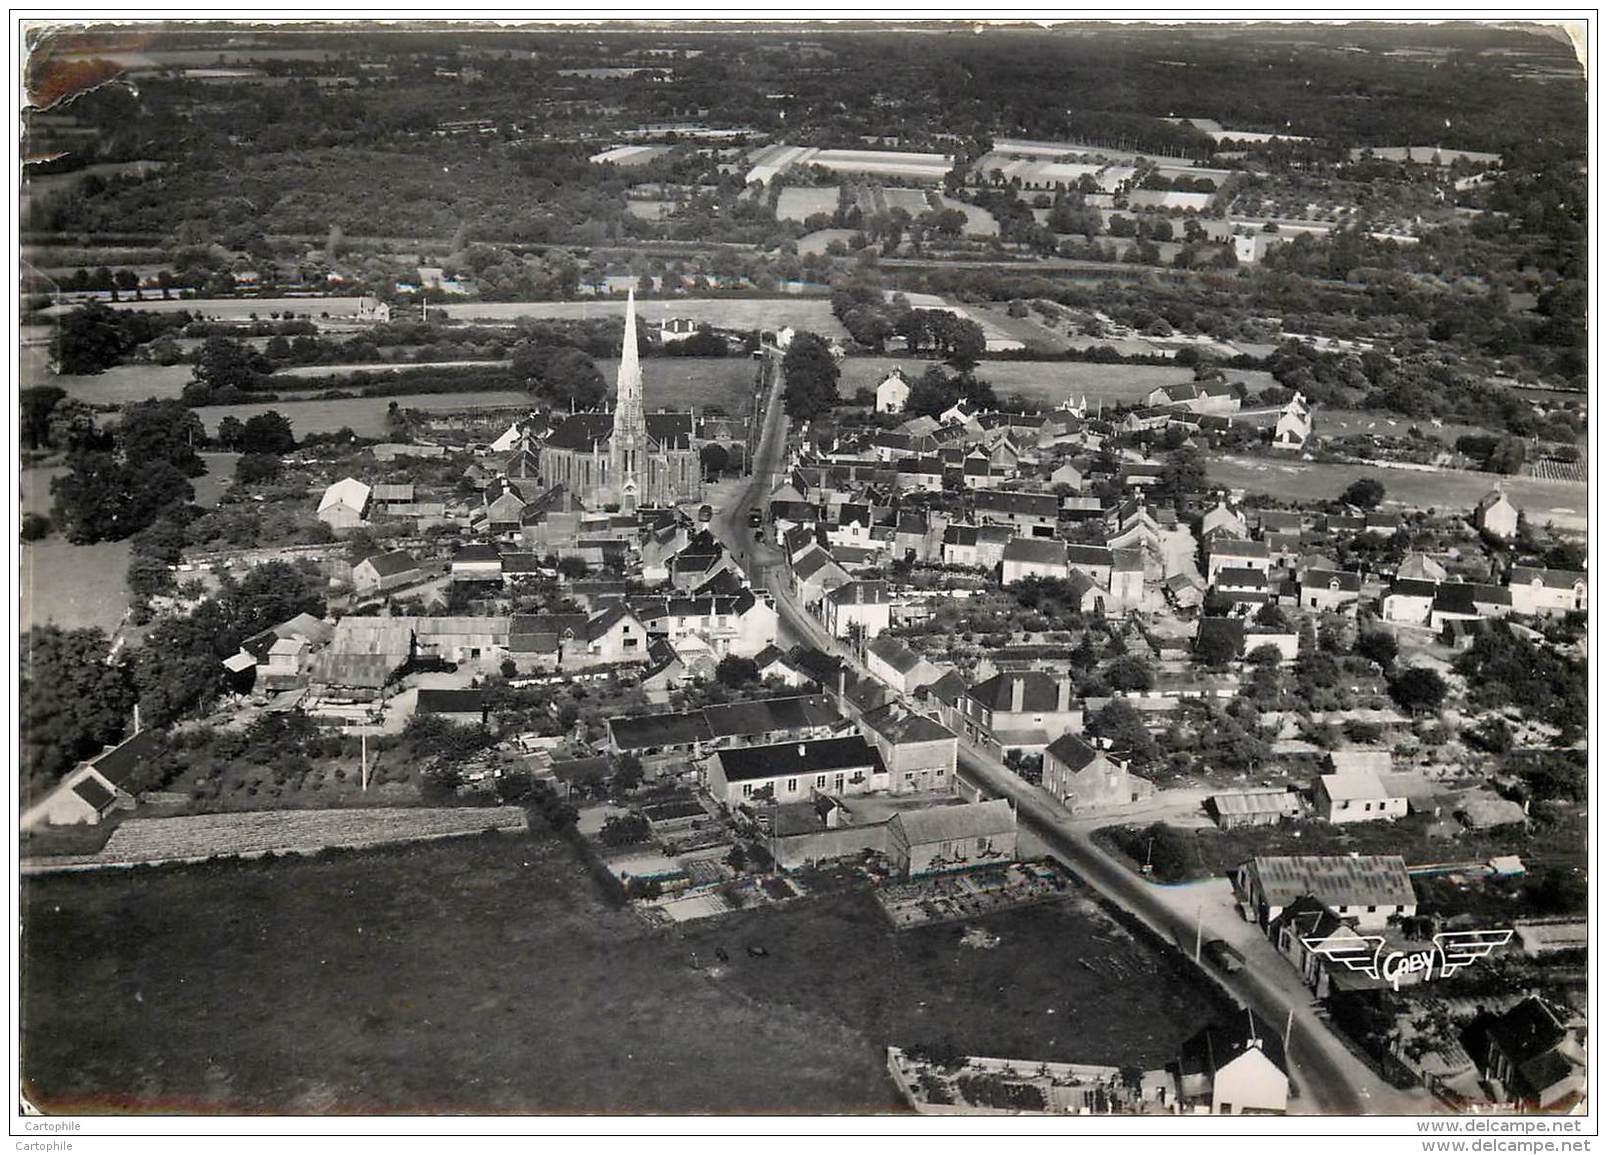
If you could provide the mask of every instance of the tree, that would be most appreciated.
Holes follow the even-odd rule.
[[[245,454],[280,454],[290,452],[295,448],[296,443],[290,420],[274,409],[249,418],[244,424],[238,446]]]
[[[47,516],[31,512],[23,515],[19,529],[20,539],[24,542],[32,542],[41,540],[49,535],[51,528],[51,522]]]
[[[622,791],[632,791],[642,784],[645,775],[641,760],[633,754],[624,754],[617,761],[613,781],[615,787]]]
[[[758,667],[753,659],[733,654],[729,654],[722,658],[716,669],[716,678],[724,685],[735,688],[759,682]]]
[[[1395,637],[1384,629],[1362,630],[1356,641],[1355,652],[1375,663],[1382,669],[1388,670],[1395,660],[1399,651],[1399,646]]]
[[[1386,490],[1382,483],[1372,478],[1358,478],[1347,487],[1340,496],[1340,501],[1357,508],[1368,510],[1377,508],[1385,498]]]
[[[53,498],[52,519],[75,545],[123,539],[147,527],[170,505],[191,501],[195,491],[183,474],[169,463],[158,460],[142,466],[124,463],[111,453],[82,453],[69,456],[69,473],[51,480]]]
[[[79,761],[120,740],[135,699],[126,663],[106,660],[111,646],[105,634],[97,629],[64,630],[54,625],[33,627],[24,638],[19,671],[19,721],[24,797],[49,784]]]
[[[811,420],[827,412],[837,404],[839,369],[825,340],[812,333],[799,333],[794,336],[781,362],[785,381],[783,396],[786,412],[795,419],[805,421]]]
[[[124,461],[142,468],[155,463],[168,463],[188,478],[206,473],[206,466],[196,452],[196,446],[205,446],[207,437],[199,416],[178,400],[154,398],[124,406],[115,435],[118,450]]]
[[[236,451],[240,449],[243,441],[245,425],[237,418],[231,415],[222,418],[219,422],[217,428],[216,441],[223,450]]]
[[[1239,657],[1239,647],[1232,636],[1223,631],[1202,631],[1195,641],[1194,652],[1195,659],[1213,669],[1223,669]]]
[[[730,466],[730,455],[723,445],[711,442],[702,446],[699,451],[700,463],[706,478],[715,478],[727,471]]]
[[[235,481],[236,485],[249,485],[277,480],[282,474],[284,469],[283,460],[276,455],[268,453],[245,453],[236,464]]]
[[[1427,667],[1408,666],[1389,680],[1389,694],[1404,709],[1414,714],[1438,708],[1444,699],[1448,688],[1443,678],[1435,671]]]
[[[57,403],[67,397],[66,391],[56,386],[33,386],[18,391],[20,437],[23,448],[36,449],[48,447],[51,443],[50,415]]]
[[[1109,703],[1088,720],[1084,730],[1088,736],[1109,739],[1110,753],[1118,758],[1126,758],[1141,766],[1151,763],[1159,756],[1159,748],[1138,711],[1125,701],[1117,700]]]
[[[1141,658],[1133,655],[1125,655],[1114,661],[1105,673],[1105,680],[1112,689],[1120,691],[1147,691],[1153,686],[1153,672],[1149,664]]]
[[[600,405],[606,394],[606,382],[601,372],[588,354],[578,348],[562,348],[553,355],[547,365],[539,392],[555,407],[572,407],[576,409],[592,409]]]
[[[556,567],[561,576],[570,581],[585,577],[591,570],[585,560],[572,554],[559,559]]]
[[[241,342],[222,336],[212,336],[205,340],[192,370],[192,380],[183,393],[184,401],[193,404],[234,399],[264,386],[269,365],[266,359]]]

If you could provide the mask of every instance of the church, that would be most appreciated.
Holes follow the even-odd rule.
[[[544,485],[564,485],[590,509],[616,508],[627,515],[640,507],[659,507],[701,500],[703,490],[699,440],[692,412],[644,413],[634,291],[628,297],[614,411],[574,414],[549,435],[540,448],[540,467]]]

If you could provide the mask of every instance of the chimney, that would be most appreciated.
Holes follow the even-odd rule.
[[[1011,713],[1022,713],[1024,706],[1024,679],[1019,676],[1011,676]]]
[[[854,586],[855,596],[855,604],[859,605],[863,604],[863,593],[864,587],[862,582],[856,582]]]
[[[797,749],[799,758],[802,759],[807,756],[807,746],[803,743],[799,743]]]

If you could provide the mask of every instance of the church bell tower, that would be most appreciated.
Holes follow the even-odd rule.
[[[636,316],[633,289],[628,294],[621,358],[617,378],[617,393],[610,447],[611,452],[610,469],[623,514],[633,514],[644,496],[642,484],[648,445],[642,399],[642,377],[638,354]]]

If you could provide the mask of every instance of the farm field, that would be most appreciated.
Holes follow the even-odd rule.
[[[1386,487],[1385,507],[1406,505],[1430,508],[1469,510],[1493,486],[1494,475],[1459,471],[1424,471],[1371,466],[1305,462],[1288,462],[1272,459],[1212,456],[1207,462],[1208,477],[1215,486],[1271,495],[1290,501],[1334,499],[1353,481],[1365,477],[1379,480]],[[1584,532],[1587,524],[1588,494],[1584,485],[1518,476],[1502,478],[1504,491],[1536,527],[1552,522],[1560,529]]]
[[[735,329],[795,327],[829,337],[846,337],[846,332],[832,313],[828,298],[795,296],[767,298],[691,298],[647,299],[637,301],[638,317],[652,325],[669,318],[684,318]],[[441,313],[466,320],[511,321],[521,317],[583,319],[622,316],[626,302],[616,299],[601,301],[486,302],[455,303],[438,306]]]
[[[855,230],[830,228],[819,230],[805,235],[797,240],[799,256],[825,253],[833,240],[840,240],[846,245],[851,237],[855,236]]]
[[[654,221],[663,219],[673,214],[677,203],[668,200],[646,199],[632,199],[626,200],[626,211],[639,219]]]
[[[779,194],[775,212],[777,218],[795,220],[801,223],[814,214],[834,214],[839,202],[839,186],[824,186],[819,187],[786,187]]]
[[[518,390],[481,390],[452,393],[409,394],[392,397],[352,398],[333,400],[284,400],[204,407],[196,410],[209,433],[215,433],[218,423],[228,415],[243,421],[271,409],[279,411],[290,420],[297,437],[349,427],[360,436],[380,437],[386,434],[385,417],[391,400],[402,408],[446,410],[480,407],[507,407],[531,403],[528,395]],[[657,357],[642,359],[645,410],[722,407],[730,415],[746,415],[750,406],[754,373],[753,361],[742,357],[714,358]],[[605,358],[595,362],[612,392],[619,361]]]
[[[53,1112],[525,1112],[890,1111],[898,1108],[883,1071],[885,1044],[952,1040],[964,1051],[1141,1063],[1162,1060],[1212,1013],[1210,997],[1099,914],[1074,902],[981,920],[1002,942],[992,951],[961,947],[959,926],[893,935],[868,893],[836,894],[715,920],[689,932],[657,930],[606,904],[570,849],[550,836],[505,833],[347,854],[25,878],[21,1024],[27,1094]],[[1102,957],[1155,967],[1142,983],[1105,978],[1077,960]],[[717,965],[713,950],[724,943],[731,961]],[[769,957],[748,957],[748,944],[765,945]]]
[[[967,220],[965,235],[970,236],[990,237],[999,235],[1000,228],[996,219],[986,210],[941,193],[940,198],[943,209],[956,209],[966,214]]]
[[[65,628],[96,627],[111,633],[121,621],[128,604],[126,573],[131,551],[128,541],[73,545],[57,532],[40,541],[21,544],[20,589],[20,629],[25,632],[33,625],[52,622]],[[50,480],[65,473],[63,466],[26,468],[19,471],[21,513],[49,514],[52,498],[49,488]]]

